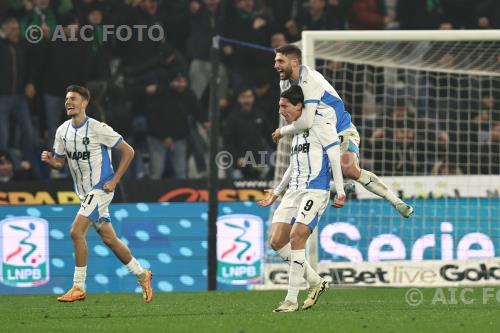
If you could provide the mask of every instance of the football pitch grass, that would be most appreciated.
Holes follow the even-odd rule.
[[[500,289],[495,288],[493,296],[484,304],[482,288],[470,288],[465,295],[468,304],[463,304],[459,297],[460,289],[456,290],[457,304],[443,304],[443,298],[432,304],[437,289],[421,289],[425,300],[418,306],[409,306],[404,299],[408,289],[366,288],[329,289],[311,310],[288,313],[272,313],[273,308],[284,298],[286,291],[201,292],[183,293],[156,293],[152,303],[146,305],[139,294],[88,294],[86,301],[71,303],[58,303],[53,295],[0,295],[0,332],[7,332],[117,332],[273,332],[405,332],[500,332],[500,305],[494,296]],[[446,295],[447,301],[453,303],[453,297]],[[300,301],[304,299],[306,293],[301,291]]]

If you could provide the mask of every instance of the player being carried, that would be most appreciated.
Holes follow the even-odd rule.
[[[88,253],[86,239],[86,235],[91,226],[95,228],[103,241],[137,278],[142,289],[143,299],[147,302],[151,302],[153,294],[151,286],[152,272],[143,268],[132,255],[128,247],[117,237],[110,220],[109,205],[113,198],[115,188],[128,167],[134,155],[134,149],[124,141],[120,135],[107,125],[86,116],[86,108],[89,102],[90,94],[86,88],[74,85],[68,87],[65,102],[65,108],[70,119],[65,122],[57,129],[54,144],[55,155],[47,151],[43,151],[40,159],[54,169],[61,169],[64,165],[66,158],[74,182],[75,190],[81,201],[81,206],[71,226],[70,234],[73,242],[75,258],[75,266],[73,286],[68,292],[57,299],[61,302],[72,302],[86,299],[85,284]],[[111,162],[111,148],[116,148],[120,153],[121,157],[118,169],[114,172]]]
[[[405,203],[393,193],[381,179],[370,171],[359,168],[359,151],[360,137],[355,126],[351,121],[351,117],[344,107],[344,103],[330,83],[318,72],[306,66],[301,64],[301,50],[295,45],[287,44],[276,49],[275,62],[274,66],[280,77],[281,92],[293,85],[299,85],[303,89],[305,108],[300,118],[291,124],[278,128],[273,134],[273,138],[276,142],[285,135],[294,135],[322,123],[334,123],[337,131],[331,134],[323,133],[320,139],[329,138],[320,143],[327,145],[337,133],[341,141],[340,148],[343,175],[358,182],[369,191],[389,201],[403,217],[408,218],[414,213],[413,207]]]
[[[340,160],[339,140],[334,127],[329,129],[333,134],[334,140],[324,147],[320,142],[320,137],[325,130],[319,125],[294,135],[290,155],[290,164],[278,186],[272,190],[268,190],[268,196],[257,203],[261,206],[269,206],[286,190],[285,194],[273,217],[269,239],[271,247],[277,252],[282,259],[290,265],[289,272],[289,286],[286,298],[273,312],[290,312],[298,310],[298,298],[299,288],[303,277],[309,282],[310,290],[301,309],[309,309],[316,303],[319,297],[328,287],[328,283],[319,276],[310,266],[305,257],[305,243],[318,223],[321,216],[328,205],[331,175],[329,160],[333,160],[332,168],[335,185],[342,190],[343,182]],[[289,124],[300,118],[304,104],[304,97],[300,86],[292,86],[281,93],[279,112]],[[344,206],[345,196],[336,198],[334,206],[338,208]]]

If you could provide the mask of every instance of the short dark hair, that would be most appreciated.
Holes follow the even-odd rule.
[[[279,47],[275,49],[275,53],[281,53],[286,56],[289,57],[289,56],[293,56],[298,58],[299,62],[301,62],[302,58],[302,53],[300,48],[293,44],[286,44],[284,45]]]
[[[289,100],[291,104],[295,106],[299,103],[303,103],[301,104],[304,105],[304,97],[303,92],[300,86],[296,85],[292,85],[290,88],[282,92],[280,95],[281,98],[285,98]]]
[[[81,95],[81,97],[85,100],[90,101],[90,91],[86,88],[82,86],[75,85],[71,85],[67,87],[66,92],[66,93],[71,92],[75,92]]]
[[[6,19],[0,20],[1,27],[2,26],[4,26],[10,23],[19,23],[19,21],[16,17],[10,16],[8,17],[4,18]]]

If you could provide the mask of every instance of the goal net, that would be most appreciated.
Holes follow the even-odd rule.
[[[360,155],[361,168],[369,170],[380,176],[393,191],[415,207],[415,216],[409,220],[403,219],[389,203],[373,195],[356,183],[356,190],[342,210],[328,208],[323,217],[317,233],[312,235],[309,244],[309,259],[314,264],[325,262],[375,262],[383,260],[457,260],[500,256],[500,221],[498,193],[500,189],[500,33],[496,31],[372,31],[322,32],[306,31],[302,36],[303,62],[319,71],[334,87],[342,98],[361,136]],[[278,182],[288,166],[290,141],[282,140],[278,147],[275,181]],[[280,262],[269,249],[267,262]]]

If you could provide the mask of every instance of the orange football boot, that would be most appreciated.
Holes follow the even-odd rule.
[[[86,296],[86,292],[78,287],[79,286],[74,285],[67,293],[57,298],[58,302],[68,302],[81,301],[85,300]]]
[[[153,275],[151,271],[149,270],[144,270],[145,274],[146,274],[145,278],[141,280],[140,278],[139,283],[142,288],[142,293],[144,301],[148,303],[152,301],[153,295],[153,291],[151,285],[152,275]]]

